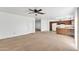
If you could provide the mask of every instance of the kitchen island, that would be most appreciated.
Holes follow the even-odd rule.
[[[56,33],[59,34],[72,36],[74,37],[74,28],[56,28]]]

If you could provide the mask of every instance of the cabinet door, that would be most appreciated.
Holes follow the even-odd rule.
[[[68,29],[64,29],[60,28],[62,29],[57,29],[57,33],[60,34],[68,35],[66,34],[70,33],[70,30]]]
[[[67,20],[69,21],[60,21],[59,20],[58,25],[63,24],[68,25],[72,24],[71,20]]]

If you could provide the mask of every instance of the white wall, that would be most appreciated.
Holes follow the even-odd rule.
[[[0,12],[0,39],[10,37],[21,35],[22,35],[35,32],[35,20],[36,19],[32,18],[26,16],[16,15],[17,14],[12,14],[5,12]]]
[[[77,24],[78,29],[77,27],[78,33],[77,31],[78,37],[77,35],[78,39],[77,37],[77,43],[78,45],[77,46],[79,50],[79,6],[77,9],[77,14],[78,26]]]

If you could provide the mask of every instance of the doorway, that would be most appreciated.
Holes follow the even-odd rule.
[[[35,22],[35,32],[37,32],[41,31],[41,19],[36,19]]]
[[[50,27],[50,31],[56,31],[57,26],[57,22],[50,22],[49,25]]]
[[[57,23],[52,23],[52,31],[56,31],[57,25]]]

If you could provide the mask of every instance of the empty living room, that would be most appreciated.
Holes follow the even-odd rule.
[[[75,21],[77,16],[76,15],[77,8],[75,7],[0,7],[0,51],[78,51],[78,50],[76,46],[77,43],[75,37]]]

